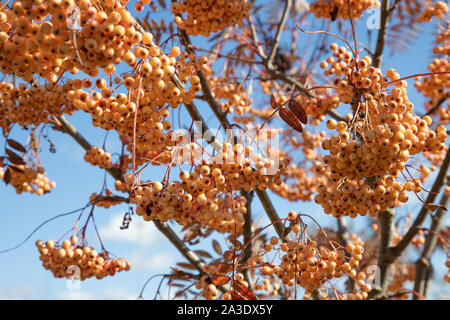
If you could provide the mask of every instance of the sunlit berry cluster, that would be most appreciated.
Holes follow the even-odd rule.
[[[177,2],[172,2],[171,7],[173,13],[177,15],[174,21],[180,29],[184,30],[188,33],[194,35],[201,35],[207,37],[212,33],[217,32],[242,21],[244,18],[248,17],[253,4],[246,0],[207,0],[203,1],[195,0],[184,0],[179,3]],[[184,19],[180,16],[186,13],[187,15]]]
[[[392,280],[389,284],[387,290],[392,293],[396,293],[404,289],[405,289],[405,282],[409,282],[414,281],[415,277],[416,271],[415,265],[411,264],[400,263],[396,263],[393,265],[392,276]],[[404,295],[401,295],[395,298],[399,300],[408,298],[408,294]]]
[[[449,55],[450,53],[450,29],[447,29],[441,33],[437,35],[436,39],[436,43],[437,45],[433,48],[433,52],[437,54],[444,55]]]
[[[380,6],[380,2],[377,0],[318,0],[310,3],[310,11],[314,14],[316,18],[325,18],[335,20],[336,18],[349,19],[351,14],[352,19],[358,18],[362,16],[364,10],[371,8],[376,8]],[[348,7],[348,3],[350,3],[350,8]]]
[[[45,269],[51,271],[55,278],[66,278],[70,279],[83,280],[94,277],[101,279],[107,276],[112,276],[119,272],[130,270],[131,264],[123,258],[119,259],[109,259],[107,252],[98,253],[91,247],[83,245],[77,245],[78,241],[77,236],[73,236],[68,240],[64,240],[60,246],[51,239],[45,243],[39,239],[36,243],[40,255],[40,259]]]
[[[236,197],[233,195],[228,195],[222,196],[214,185],[214,181],[205,171],[209,170],[207,166],[202,166],[204,175],[202,173],[182,171],[180,174],[181,182],[177,181],[171,183],[165,186],[160,182],[153,182],[150,186],[136,187],[131,195],[132,201],[137,203],[136,213],[146,221],[150,221],[156,219],[164,221],[173,220],[179,224],[185,226],[190,226],[196,223],[209,227],[222,233],[241,234],[246,210],[246,201],[245,197]]]
[[[46,175],[45,177],[44,169],[41,167],[34,168],[29,166],[28,163],[24,165],[13,165],[14,169],[10,169],[11,167],[10,165],[8,169],[10,175],[9,180],[9,184],[13,187],[18,194],[25,192],[33,193],[37,195],[42,195],[49,192],[56,186],[55,182],[50,180]],[[0,167],[0,179],[5,179],[6,170]]]
[[[87,150],[84,156],[84,160],[89,163],[95,166],[97,166],[103,169],[109,169],[113,167],[114,166],[112,162],[111,161],[111,154],[100,148],[96,146],[92,146],[91,148]]]
[[[232,81],[234,75],[226,73],[220,78],[215,76],[211,77],[208,81],[210,87],[212,91],[213,96],[217,99],[223,99],[227,101],[220,104],[220,105],[223,110],[228,113],[234,113],[234,112],[238,115],[242,115],[248,111],[252,102],[251,98],[247,96],[247,91],[243,84],[236,81],[237,82]]]
[[[446,99],[450,93],[446,90],[450,87],[450,63],[447,58],[442,58],[440,59],[436,58],[427,66],[430,72],[437,73],[430,76],[416,79],[415,86],[418,91],[422,93],[425,97],[430,98],[426,103],[426,109],[429,110],[433,108],[438,104],[440,99]],[[435,112],[439,117],[441,125],[450,121],[450,110],[448,106],[448,102],[443,102]]]
[[[0,126],[4,126],[7,122],[19,124],[21,126],[32,125],[37,125],[41,123],[47,123],[52,115],[72,114],[77,109],[67,98],[67,93],[71,90],[73,81],[69,80],[62,86],[56,86],[51,84],[41,85],[34,87],[29,87],[24,84],[20,84],[17,88],[8,82],[0,82]]]
[[[448,12],[448,8],[446,3],[443,1],[439,1],[434,4],[430,1],[426,1],[429,5],[421,14],[417,20],[419,22],[428,22],[433,18],[431,17],[435,17],[439,20],[444,14]]]
[[[32,80],[33,75],[37,74],[50,82],[56,82],[63,72],[76,73],[80,70],[93,77],[99,75],[99,68],[103,69],[107,74],[113,74],[116,65],[123,61],[131,65],[135,58],[132,49],[138,45],[148,45],[154,40],[150,33],[142,33],[135,29],[135,22],[129,11],[118,1],[106,1],[102,7],[95,6],[93,2],[86,0],[48,1],[27,1],[16,0],[10,4],[10,9],[6,8],[0,14],[0,19],[2,27],[0,33],[0,69],[5,73],[14,73],[27,81]]]

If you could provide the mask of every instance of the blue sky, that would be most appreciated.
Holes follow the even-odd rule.
[[[116,206],[106,210],[98,207],[95,212],[95,219],[106,248],[119,257],[124,257],[132,262],[133,267],[131,271],[119,273],[113,277],[107,277],[101,280],[91,279],[81,282],[81,290],[68,290],[65,279],[56,279],[41,266],[38,253],[34,245],[35,240],[58,239],[73,226],[78,215],[77,213],[57,219],[46,225],[36,232],[27,243],[15,250],[0,254],[0,299],[134,299],[138,296],[142,286],[149,277],[156,274],[170,272],[169,267],[177,262],[184,262],[181,256],[159,232],[154,228],[152,223],[146,223],[135,215],[129,229],[121,231],[119,225],[127,206]],[[57,152],[53,154],[48,151],[49,145],[44,139],[41,143],[41,161],[49,177],[56,182],[56,188],[50,193],[40,197],[28,194],[17,195],[13,188],[0,183],[0,251],[14,246],[22,241],[26,236],[46,219],[84,206],[93,192],[99,192],[103,184],[104,172],[88,164],[83,160],[84,152],[69,136],[50,130],[49,135],[56,147]],[[395,66],[402,76],[425,72],[428,64],[431,60],[431,46],[433,42],[433,21],[431,25],[427,26],[407,51],[398,52],[390,56],[386,54],[383,60],[383,71]],[[291,203],[276,196],[271,197],[282,217],[291,209],[311,214],[324,226],[335,226],[335,220],[323,214],[318,206],[310,203]],[[89,115],[79,112],[68,118],[92,144],[102,146],[106,132],[92,126]],[[417,109],[421,110],[424,99],[413,88],[414,79],[408,81],[408,92]],[[366,15],[356,23],[357,39],[362,42],[367,41]],[[253,206],[254,219],[262,218],[262,224],[268,223],[258,199],[254,199]],[[218,127],[207,106],[199,102],[199,108],[211,127]],[[366,217],[360,217],[348,222],[358,229],[365,229],[372,220]],[[106,149],[113,152],[118,150],[117,136],[111,132],[107,138]],[[147,299],[152,299],[160,278],[151,280],[143,296]],[[24,132],[16,127],[10,136],[24,143],[26,136]],[[146,171],[148,177],[162,178],[162,169],[152,168]],[[99,247],[92,228],[87,231],[91,246]],[[307,37],[316,36],[301,34],[299,47],[307,42]],[[196,36],[192,41],[198,45],[204,45],[206,41]],[[189,119],[184,107],[180,106],[181,119]],[[412,212],[417,212],[417,202],[407,205]],[[194,247],[210,249],[212,245],[208,242]],[[439,253],[436,258],[440,265],[444,264],[443,255]],[[160,19],[161,13],[154,14],[150,13],[150,18]],[[282,46],[290,39],[286,33],[282,39]],[[442,278],[444,270],[438,267],[438,277]],[[440,294],[449,295],[448,285]],[[163,287],[163,297],[167,299],[167,290]],[[108,175],[107,180],[113,190],[112,180]],[[371,38],[374,43],[376,36],[376,31]],[[220,240],[223,235],[215,235]],[[167,11],[163,16],[167,17]]]

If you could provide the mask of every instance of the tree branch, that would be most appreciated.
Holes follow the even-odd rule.
[[[421,257],[417,260],[416,265],[416,270],[415,279],[414,290],[421,295],[426,297],[429,281],[430,276],[432,271],[432,267],[431,263],[430,258],[434,250],[438,240],[438,236],[437,233],[439,230],[443,221],[446,211],[442,208],[447,206],[449,201],[449,196],[443,195],[440,202],[441,207],[432,218],[432,222],[426,238],[423,251]],[[450,180],[447,176],[447,185],[450,185]],[[419,296],[414,296],[413,299],[417,300]]]
[[[292,5],[292,0],[285,0],[285,5],[284,9],[282,13],[281,19],[278,25],[277,31],[274,40],[267,58],[266,65],[268,69],[272,69],[273,67],[272,63],[277,51],[279,43],[283,30],[284,27]]]
[[[165,235],[165,236],[177,249],[202,275],[207,275],[203,269],[205,264],[201,258],[187,247],[184,243],[169,226],[165,223],[158,220],[152,220],[155,225],[159,231]],[[61,123],[61,131],[71,136],[83,149],[88,150],[92,146],[76,129],[64,116],[57,116],[58,121]],[[121,177],[120,171],[112,169],[107,169],[107,171],[114,179],[118,180],[122,180],[122,175]],[[219,288],[222,292],[226,292],[229,290],[225,287],[220,286]]]
[[[254,191],[248,192],[241,190],[241,195],[246,198],[246,212],[244,216],[243,237],[244,244],[246,246],[242,255],[240,263],[245,265],[252,254],[252,223],[251,204],[253,199]],[[243,273],[245,280],[248,283],[248,287],[252,292],[253,288],[253,283],[251,279],[251,269],[247,267]]]
[[[444,182],[445,176],[447,175],[448,169],[450,162],[450,147],[444,159],[437,177],[430,192],[429,193],[427,198],[418,215],[413,223],[410,228],[396,246],[390,249],[387,257],[388,261],[392,262],[402,254],[411,241],[416,235],[421,225],[425,219],[428,213],[427,204],[433,204]]]
[[[390,0],[383,0],[381,6],[381,14],[380,29],[378,33],[377,43],[375,53],[373,57],[373,66],[377,68],[381,68],[382,59],[382,55],[386,38],[386,36],[387,26],[390,14],[388,7],[389,7]]]

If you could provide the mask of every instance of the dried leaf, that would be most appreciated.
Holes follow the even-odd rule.
[[[8,160],[12,163],[17,165],[21,165],[25,164],[25,162],[22,158],[22,157],[18,155],[11,150],[9,149],[5,149],[5,153],[6,152],[8,156]]]
[[[202,257],[208,258],[212,258],[211,253],[210,255],[207,251],[201,250],[195,250],[194,252],[198,255]]]
[[[218,265],[217,269],[219,273],[224,274],[228,273],[229,272],[233,269],[233,266],[230,264],[224,263],[222,263]]]
[[[222,251],[223,252],[221,247],[219,243],[215,240],[213,240],[212,243],[213,248],[216,252],[218,255],[222,255]]]
[[[21,173],[25,173],[23,172],[25,171],[20,168],[14,165],[10,165],[9,168],[14,171]]]
[[[18,142],[12,139],[8,139],[6,140],[9,146],[14,149],[20,152],[21,152],[25,153],[26,151],[25,147],[24,147]]]
[[[242,298],[246,300],[257,300],[257,299],[254,293],[241,283],[237,281],[234,281],[233,283],[234,287],[238,293],[242,296],[241,301],[242,299]]]
[[[270,97],[270,102],[271,106],[273,109],[277,109],[278,108],[276,100],[274,95],[272,93]]]
[[[185,263],[177,263],[175,264],[182,268],[192,270],[196,270],[195,266],[191,265],[193,264]]]
[[[9,170],[9,166],[4,173],[3,179],[5,183],[5,184],[9,184],[11,180],[11,171]]]
[[[427,203],[428,204],[424,204],[424,206],[428,211],[433,212],[437,210],[438,209],[442,209],[446,211],[447,211],[447,208],[444,206],[439,204],[435,204]]]
[[[286,108],[282,107],[284,108],[280,108],[279,112],[280,116],[282,119],[284,121],[295,130],[299,132],[302,132],[302,126],[300,122],[291,111]]]
[[[304,109],[300,103],[296,100],[294,99],[290,99],[288,103],[288,106],[292,113],[299,119],[301,123],[306,124],[307,124],[307,115]]]
[[[231,279],[230,277],[222,275],[214,275],[210,277],[213,284],[217,286],[222,285],[224,285],[228,283]]]

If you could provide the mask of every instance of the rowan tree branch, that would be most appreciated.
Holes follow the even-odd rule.
[[[251,204],[253,199],[254,191],[248,192],[241,190],[241,195],[246,198],[246,212],[244,216],[243,237],[244,245],[246,245],[240,261],[241,264],[245,264],[252,255],[252,237],[253,235],[252,230],[252,226],[253,220],[252,222]],[[253,288],[253,283],[251,277],[251,269],[247,267],[243,273],[245,280],[248,284],[248,287],[252,292]]]
[[[417,260],[416,265],[415,281],[414,286],[414,291],[425,297],[427,294],[430,276],[432,272],[432,267],[430,259],[433,252],[436,246],[438,239],[437,232],[440,230],[446,211],[442,208],[447,206],[449,201],[449,196],[443,195],[441,199],[440,204],[442,207],[437,210],[436,214],[432,216],[432,222],[425,241],[424,248],[422,252],[421,257]],[[447,185],[450,185],[450,180],[447,176]],[[419,296],[413,296],[413,300],[417,300]]]
[[[267,58],[266,65],[268,69],[272,69],[273,67],[272,63],[277,51],[280,39],[290,10],[292,6],[292,0],[285,0],[285,6],[279,23],[278,24],[277,31]]]
[[[226,129],[232,127],[228,120],[225,113],[221,109],[219,104],[213,96],[208,84],[207,80],[202,71],[199,71],[197,74],[200,78],[202,90],[204,96],[208,104],[220,122],[222,126]],[[269,218],[274,224],[274,226],[280,238],[284,239],[285,237],[282,226],[281,226],[280,218],[273,205],[266,191],[262,190],[256,189],[256,193],[262,204]],[[191,42],[187,33],[182,30],[180,32],[185,45],[188,51],[195,53]],[[207,128],[206,124],[203,121],[201,125]],[[191,108],[196,109],[195,105],[191,104]],[[199,114],[198,111],[193,110],[195,114]]]
[[[448,96],[444,95],[437,101],[436,105],[431,108],[425,115],[425,116],[433,114],[442,104],[446,101],[447,97]]]
[[[387,27],[389,18],[392,11],[389,11],[390,0],[383,0],[381,6],[381,11],[380,28],[378,33],[377,42],[375,53],[373,57],[373,66],[380,69],[382,62],[382,55],[386,38]]]
[[[207,275],[203,269],[205,265],[204,261],[194,252],[187,247],[184,243],[169,226],[165,223],[158,220],[152,220],[152,221],[160,232],[164,234],[164,235],[177,249],[202,275]],[[61,123],[61,131],[71,136],[83,149],[88,150],[92,146],[76,129],[64,116],[57,116],[58,121]],[[119,170],[111,169],[107,169],[107,171],[114,179],[119,180],[123,180]],[[220,286],[219,289],[223,292],[228,292],[228,288]]]
[[[433,185],[431,190],[428,195],[419,213],[413,223],[409,229],[396,246],[389,249],[389,253],[387,257],[388,261],[392,262],[401,255],[406,248],[419,231],[420,227],[428,214],[427,204],[433,204],[444,182],[446,175],[447,175],[450,162],[450,147],[444,159],[439,172]]]

